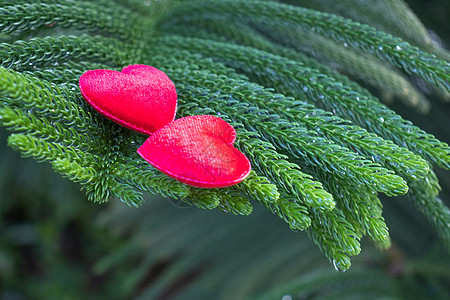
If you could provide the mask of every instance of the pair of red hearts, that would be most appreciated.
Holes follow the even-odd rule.
[[[148,162],[162,172],[180,181],[193,186],[207,188],[216,188],[230,186],[240,182],[249,175],[251,168],[249,160],[240,151],[233,147],[236,136],[234,128],[223,120],[217,117],[205,115],[190,116],[174,120],[177,106],[177,94],[174,84],[165,73],[153,67],[145,65],[133,65],[125,68],[121,72],[101,69],[88,71],[80,77],[79,84],[82,95],[98,112],[110,119],[128,128],[150,136],[138,150],[139,154]]]

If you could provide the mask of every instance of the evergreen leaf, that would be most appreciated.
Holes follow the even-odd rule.
[[[81,1],[73,2],[69,4],[65,1],[47,1],[51,3],[17,3],[17,0],[13,5],[0,7],[0,17],[2,21],[0,29],[4,35],[12,32],[16,34],[25,31],[42,27],[71,27],[77,29],[89,29],[89,31],[104,31],[120,38],[132,42],[139,40],[142,34],[142,23],[126,9],[118,10],[104,3],[92,3]]]
[[[244,1],[229,0],[225,1],[193,1],[188,4],[178,6],[170,15],[171,19],[191,14],[214,13],[228,14],[234,18],[242,18],[257,22],[259,17],[276,19],[281,23],[283,22],[289,26],[296,26],[313,31],[337,41],[345,41],[349,45],[363,50],[404,69],[408,73],[415,74],[427,81],[443,88],[450,92],[450,64],[418,49],[402,40],[363,24],[331,14],[321,12],[301,7],[295,7],[271,1]]]
[[[336,174],[349,180],[357,180],[359,184],[364,184],[376,190],[381,191],[389,195],[400,194],[407,192],[407,187],[401,178],[393,174],[393,172],[378,165],[340,146],[320,137],[314,131],[308,131],[305,127],[295,126],[274,114],[268,114],[266,110],[261,110],[256,106],[245,104],[245,100],[257,97],[246,91],[246,83],[235,84],[233,79],[221,77],[205,71],[198,72],[194,71],[180,72],[164,69],[175,81],[179,89],[180,100],[199,103],[200,106],[207,102],[209,107],[213,105],[222,112],[233,117],[237,121],[252,122],[248,129],[255,129],[263,137],[277,146],[280,150],[285,151],[299,159],[304,160],[306,164],[320,165],[326,171],[336,170]],[[197,86],[185,86],[180,82],[181,76],[185,76],[182,80],[188,80]],[[207,83],[218,92],[211,92],[198,86],[208,86]],[[226,93],[220,92],[219,84]]]
[[[233,126],[237,132],[237,139],[234,144],[252,160],[252,167],[266,176],[273,182],[276,182],[279,187],[282,187],[285,192],[291,194],[306,205],[321,210],[328,210],[334,208],[335,204],[330,194],[323,189],[320,182],[313,181],[311,176],[300,171],[300,166],[289,162],[287,156],[277,152],[274,145],[266,141],[262,141],[257,133],[246,130],[242,124],[234,122],[226,115],[220,113],[220,117]],[[213,110],[205,108],[199,108],[197,104],[190,102],[178,108],[181,115],[215,114]]]
[[[331,115],[304,102],[279,96],[273,96],[253,88],[252,92],[257,93],[259,97],[251,98],[256,100],[255,104],[259,105],[266,109],[271,109],[287,119],[304,124],[311,130],[315,131],[336,142],[343,143],[362,154],[387,167],[396,170],[401,176],[419,178],[425,176],[429,169],[426,162],[405,149],[395,146],[391,141],[382,139],[373,134],[367,133],[364,129],[350,124],[345,120]],[[320,83],[316,85],[310,83],[313,77],[309,76],[304,77],[294,70],[302,68],[298,63],[296,69],[287,59],[285,64],[279,64],[284,58],[271,55],[265,52],[259,52],[249,48],[195,39],[178,38],[166,38],[161,41],[171,46],[184,47],[195,50],[244,72],[246,74],[258,78],[260,83],[267,84],[276,87],[292,86],[288,81],[282,82],[278,74],[282,72],[300,80],[299,87],[315,91],[321,89]],[[316,73],[322,84],[326,80],[323,74]],[[337,97],[334,93],[330,97]],[[314,97],[323,96],[315,94]],[[271,66],[269,70],[267,64]],[[306,68],[307,72],[311,70]]]
[[[173,288],[180,288],[178,280],[187,274],[205,286],[223,279],[227,288],[202,292],[190,286],[178,297],[243,299],[273,279],[274,271],[280,274],[278,283],[298,275],[298,269],[310,269],[318,259],[301,260],[302,256],[313,257],[308,244],[291,242],[279,253],[279,232],[260,225],[263,213],[280,218],[294,231],[308,230],[308,234],[338,270],[345,271],[351,266],[350,257],[360,254],[362,237],[369,236],[380,249],[390,246],[390,238],[378,192],[391,196],[406,194],[450,249],[450,214],[431,163],[450,170],[450,147],[411,123],[383,104],[370,92],[352,80],[362,81],[380,90],[374,92],[406,99],[405,103],[425,112],[431,103],[418,90],[446,98],[450,89],[448,53],[430,40],[423,26],[401,0],[383,0],[365,7],[360,0],[347,0],[336,3],[328,0],[308,1],[177,0],[165,1],[125,0],[68,1],[64,0],[18,1],[0,0],[0,125],[9,131],[8,145],[26,157],[49,163],[57,173],[81,185],[90,201],[103,202],[115,197],[130,206],[140,206],[149,192],[203,209],[229,213],[227,217],[204,211],[211,223],[200,221],[197,210],[181,213],[162,208],[160,200],[150,204],[151,212],[143,208],[111,217],[111,227],[123,233],[133,232],[132,246],[119,249],[123,254],[94,268],[98,272],[115,269],[107,266],[125,260],[138,261],[140,266],[125,270],[130,276],[121,281],[123,298],[138,290],[142,298],[170,298]],[[142,159],[136,151],[147,137],[119,125],[100,115],[83,99],[77,82],[86,70],[99,69],[120,70],[129,64],[148,64],[163,70],[174,81],[178,96],[177,117],[192,115],[213,115],[221,118],[235,128],[237,135],[235,146],[249,158],[252,168],[251,176],[237,185],[219,189],[201,189],[186,185],[162,173]],[[169,266],[149,285],[146,276],[161,252]],[[304,293],[313,293],[328,279],[319,277],[289,285],[293,292],[304,284],[312,284]],[[219,266],[214,274],[216,253],[222,253],[232,262]],[[351,292],[343,287],[334,293],[325,293],[324,297],[347,297]],[[235,273],[246,262],[250,271],[225,279],[223,273]],[[235,236],[237,248],[230,244],[220,250],[219,241]],[[233,215],[255,217],[258,224],[254,226]],[[262,237],[262,243],[252,243],[255,232]],[[351,295],[366,295],[367,290],[362,288]],[[190,223],[195,227],[192,232],[182,230]],[[428,53],[408,44],[405,40],[422,47]],[[395,66],[412,75],[406,78]],[[379,16],[387,8],[393,8],[385,16]]]

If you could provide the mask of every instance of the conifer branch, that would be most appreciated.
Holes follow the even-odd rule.
[[[365,95],[371,95],[369,93],[347,78],[315,60],[311,57],[317,57],[342,72],[371,85],[381,90],[385,96],[381,99],[390,103],[395,96],[399,98],[407,105],[413,107],[421,113],[428,113],[430,109],[430,103],[401,73],[370,55],[356,49],[349,49],[346,44],[342,45],[313,33],[299,29],[294,30],[285,27],[277,28],[279,24],[268,19],[254,26],[273,41],[298,50],[294,51],[270,42],[252,27],[242,24],[232,24],[221,15],[209,15],[195,19],[195,26],[188,20],[175,20],[171,23],[165,22],[161,25],[162,30],[184,36],[199,37],[203,39],[220,41],[228,44],[228,40],[224,39],[223,36],[228,37],[238,43],[256,48],[302,62],[307,67],[320,70],[321,73],[334,78],[338,81]],[[447,97],[445,92],[436,88],[437,92],[442,94],[441,98],[445,100]],[[309,57],[297,51],[302,51],[311,56]]]
[[[0,66],[0,99],[5,105],[21,106],[37,114],[45,114],[45,116],[69,126],[74,126],[82,132],[86,132],[90,128],[94,131],[102,131],[102,126],[94,122],[92,114],[82,109],[77,103],[81,103],[80,96],[70,91],[59,88],[47,82],[24,76],[16,72],[7,70]]]
[[[249,110],[254,111],[260,110],[253,105],[249,106],[243,104],[250,99],[255,99],[258,97],[252,95],[251,91],[245,92],[247,84],[237,83],[233,83],[232,79],[219,77],[213,74],[209,74],[203,71],[199,73],[193,72],[193,76],[188,76],[190,71],[180,72],[177,70],[172,71],[163,69],[169,74],[173,75],[174,80],[190,81],[197,85],[203,86],[203,84],[213,86],[214,90],[219,90],[221,86],[225,86],[228,93],[233,90],[233,86],[240,84],[235,93],[238,98],[245,102],[236,103],[234,99],[228,99],[219,100],[223,98],[218,92],[212,96],[221,102],[212,101],[206,98],[204,101],[209,102],[209,106],[214,105],[218,105],[221,111],[242,121],[248,121],[252,120],[259,127],[258,132],[268,140],[297,157],[302,157],[299,159],[306,159],[307,163],[320,164],[328,171],[343,168],[340,176],[346,176],[352,173],[348,172],[358,172],[363,180],[352,177],[360,183],[367,185],[391,195],[397,193],[404,193],[406,186],[402,180],[394,179],[395,175],[389,170],[383,168],[375,163],[366,161],[363,157],[350,152],[337,145],[318,137],[316,133],[308,131],[304,128],[296,126],[291,126],[288,121],[281,119],[276,115],[268,115],[266,110],[260,112],[260,116],[248,113]],[[189,96],[192,101],[201,102],[200,97],[206,97],[201,94],[197,94],[200,87],[196,87],[189,91]],[[339,155],[342,164],[338,165],[330,165],[327,161],[327,155]],[[328,150],[320,154],[313,154],[317,146],[312,147],[311,145],[319,145],[328,148]],[[385,176],[390,177],[393,179],[389,184],[381,179]],[[364,175],[364,164],[371,172]],[[356,166],[355,162],[359,160],[362,165]],[[240,94],[247,93],[245,100]],[[313,155],[305,158],[304,154]],[[302,144],[302,152],[298,152]],[[381,180],[377,184],[373,180]],[[302,139],[298,139],[297,136],[302,136]],[[296,150],[292,149],[295,143]],[[270,126],[266,125],[262,126],[262,124],[271,124]],[[180,83],[180,91],[183,87]],[[228,106],[232,103],[234,107]],[[192,94],[196,95],[195,100]],[[228,105],[226,101],[231,101]],[[278,127],[281,129],[273,130]],[[331,154],[334,152],[339,154]]]
[[[187,23],[183,23],[178,20],[171,22],[165,22],[160,25],[162,30],[171,34],[176,34],[185,37],[195,37],[220,42],[232,41],[235,43],[251,47],[284,57],[302,64],[306,67],[313,69],[317,69],[320,73],[332,78],[355,91],[365,96],[371,96],[370,92],[340,73],[337,72],[329,67],[324,63],[314,58],[286,47],[270,42],[267,37],[263,35],[250,26],[237,21],[232,24],[227,20],[223,18],[197,18],[194,25]]]
[[[300,203],[291,195],[286,195],[282,194],[280,198],[277,202],[273,203],[269,203],[263,204],[265,207],[282,219],[289,225],[292,230],[297,231],[302,231],[308,228],[311,224],[311,218],[309,217],[309,213],[306,207]]]
[[[337,274],[324,274],[320,271],[309,274],[302,275],[300,279],[296,279],[274,288],[270,291],[250,299],[253,300],[269,300],[281,298],[285,295],[295,295],[300,299],[305,299],[309,297],[319,297],[325,299],[338,299],[342,300],[354,297],[361,299],[374,297],[392,299],[397,298],[395,290],[395,284],[390,277],[386,277],[382,272],[375,272],[362,269],[353,269],[351,273],[340,276]]]
[[[244,1],[228,0],[226,1],[197,1],[178,6],[172,12],[168,18],[181,18],[186,15],[192,15],[218,13],[257,22],[259,17],[268,17],[290,26],[299,26],[304,29],[313,31],[337,41],[345,41],[348,45],[362,50],[403,69],[408,73],[415,74],[427,81],[443,88],[450,92],[450,64],[418,49],[400,39],[379,31],[367,25],[362,24],[334,15],[300,7],[295,7],[270,1]]]
[[[153,194],[157,194],[175,199],[179,199],[183,200],[190,196],[194,189],[173,179],[168,177],[157,170],[144,161],[138,159],[137,155],[134,154],[126,157],[119,152],[116,152],[117,158],[119,162],[116,168],[112,169],[111,172],[118,180],[126,183],[140,190],[150,192]]]
[[[2,107],[0,110],[0,124],[10,130],[17,132],[23,132],[31,135],[35,135],[46,140],[49,139],[63,143],[66,145],[71,146],[75,144],[87,145],[89,141],[87,136],[78,132],[73,127],[65,128],[62,123],[55,122],[51,123],[46,119],[37,118],[33,113],[29,112],[25,113],[19,109],[14,109],[10,107]]]
[[[346,219],[344,215],[340,209],[337,208],[332,211],[322,212],[312,210],[310,211],[312,222],[312,226],[317,228],[321,228],[328,234],[333,237],[337,245],[341,250],[344,253],[350,256],[354,256],[359,254],[361,250],[360,245],[360,239],[352,225]]]
[[[59,62],[71,60],[87,59],[96,62],[112,63],[115,65],[122,65],[127,59],[127,49],[129,52],[129,45],[114,39],[95,36],[82,35],[80,36],[69,36],[55,37],[33,38],[27,41],[20,40],[11,44],[5,43],[0,43],[0,56],[1,66],[19,71],[28,70],[32,69],[36,66],[48,64],[49,61]]]
[[[383,0],[377,1],[376,5],[364,5],[363,1],[358,0],[342,1],[338,3],[328,0],[312,1],[294,0],[292,1],[283,1],[292,4],[338,14],[356,21],[370,25],[378,29],[402,38],[421,48],[431,52],[444,59],[448,59],[449,57],[445,50],[438,47],[432,40],[426,28],[409,7],[405,1],[401,0]]]
[[[13,32],[16,34],[25,31],[42,27],[71,27],[75,29],[88,29],[88,31],[103,31],[107,34],[111,34],[129,42],[136,42],[141,38],[143,25],[139,18],[132,14],[125,8],[121,10],[98,3],[92,3],[81,1],[73,2],[68,5],[67,1],[47,1],[51,3],[18,3],[15,1],[14,5],[0,7],[0,30],[4,35]]]
[[[250,202],[249,199],[234,189],[229,189],[225,188],[218,191],[220,202],[219,209],[226,213],[230,212],[234,214],[241,215],[249,215],[253,212],[253,207]]]
[[[372,134],[357,126],[351,125],[347,120],[341,119],[305,103],[294,99],[290,99],[277,95],[270,94],[257,87],[253,86],[252,93],[257,93],[259,97],[254,97],[255,103],[263,108],[273,110],[288,120],[301,123],[322,135],[338,143],[342,143],[364,155],[370,157],[375,161],[389,168],[393,168],[399,174],[406,177],[421,178],[429,171],[428,165],[424,160],[403,148],[397,146],[388,140],[384,140]],[[188,40],[181,38],[164,38],[164,44],[168,39],[170,46],[184,47],[183,45],[210,57],[214,54],[215,59],[244,72],[260,78],[260,82],[266,85],[281,86],[289,85],[289,83],[278,83],[278,76],[265,67],[268,62],[276,70],[289,70],[283,72],[288,73],[294,72],[290,65],[286,66],[278,65],[275,59],[271,60],[269,54],[262,52],[256,55],[255,51],[247,48],[219,43],[206,42],[202,40]],[[298,83],[304,86],[310,86],[310,78],[300,76],[292,73],[291,77],[303,79]]]
[[[251,51],[247,48],[219,43],[214,47],[215,43],[204,43],[200,40],[191,43],[187,40],[183,43],[178,43],[176,38],[163,38],[164,43],[169,45],[183,47],[181,44],[189,44],[192,48],[209,56],[212,52],[216,53],[214,57],[219,60],[242,71],[246,74],[251,74],[260,78],[259,82],[276,88],[278,91],[290,96],[307,95],[311,102],[324,107],[343,117],[351,120],[357,124],[387,139],[391,139],[401,146],[407,145],[412,151],[432,161],[445,168],[450,168],[450,147],[445,143],[439,141],[433,136],[416,127],[376,100],[376,98],[359,95],[349,88],[317,71],[304,67],[299,63],[264,52]],[[413,170],[426,171],[421,175],[412,175],[420,177],[427,173],[428,168],[423,161],[411,164],[403,174],[410,174]],[[271,69],[267,69],[267,65],[271,65]],[[232,59],[230,53],[235,53]],[[394,163],[390,165],[396,166],[398,164]]]
[[[311,228],[308,232],[312,239],[334,266],[336,270],[345,271],[350,268],[351,264],[350,257],[352,254],[347,253],[347,249],[346,246],[350,246],[349,251],[353,253],[358,253],[359,245],[359,241],[356,232],[353,233],[352,226],[345,221],[344,223],[326,224],[329,226],[337,226],[339,227],[327,228],[319,222],[326,221],[327,216],[315,214],[312,218]],[[351,235],[347,236],[343,236],[345,241],[339,241],[335,235],[338,230],[344,230]],[[336,215],[332,216],[329,215],[331,220],[336,217],[341,217]],[[345,219],[341,218],[339,219],[342,221]],[[338,229],[342,225],[342,227]]]
[[[186,86],[177,82],[178,91],[185,101],[189,100],[200,104],[205,103],[226,114],[231,115],[236,121],[251,122],[247,129],[254,128],[263,137],[274,144],[277,148],[287,152],[308,164],[318,165],[326,171],[331,172],[336,172],[336,175],[369,186],[373,189],[381,191],[389,195],[405,193],[408,188],[402,179],[393,174],[393,172],[367,160],[363,157],[356,154],[332,142],[319,137],[313,132],[308,131],[304,128],[291,126],[288,122],[275,115],[268,115],[266,110],[259,110],[256,106],[245,105],[244,99],[238,102],[234,99],[216,92],[212,92],[201,87],[198,81],[209,77],[208,82],[220,83],[220,78],[213,74],[202,72],[197,74],[198,80],[193,76],[191,81],[198,86]],[[164,70],[176,80],[181,78],[182,74],[166,69]],[[222,84],[232,90],[233,83]],[[236,90],[235,95],[239,98],[241,91]],[[189,79],[183,77],[183,81]]]
[[[271,183],[266,177],[257,175],[253,170],[247,179],[240,183],[235,186],[236,189],[240,191],[245,195],[248,195],[262,204],[267,203],[272,203],[278,201],[280,194],[276,185]]]
[[[67,159],[78,162],[80,164],[87,166],[91,166],[99,168],[99,157],[84,152],[75,147],[72,147],[53,142],[49,142],[42,139],[25,134],[13,134],[8,139],[8,145],[18,151],[21,152],[24,157],[32,157],[39,161],[53,161],[59,159]]]
[[[28,135],[20,134],[13,134],[8,139],[8,145],[17,151],[21,152],[24,157],[32,157],[38,161],[50,161],[54,166],[55,170],[61,172],[63,176],[69,177],[71,180],[80,181],[86,184],[87,195],[90,200],[97,202],[103,202],[107,201],[112,194],[128,204],[136,206],[142,201],[142,194],[125,184],[116,181],[112,176],[107,175],[107,169],[103,163],[105,160],[103,158],[86,153],[77,148],[46,141]],[[86,178],[86,175],[91,175],[94,174],[92,178]]]
[[[96,177],[97,173],[94,168],[90,167],[82,166],[78,163],[74,161],[73,161],[66,158],[62,159],[57,159],[52,162],[52,165],[55,171],[75,182],[79,182],[85,185],[89,183]]]
[[[435,229],[443,241],[446,248],[450,251],[450,210],[442,201],[438,196],[439,192],[441,189],[437,177],[433,171],[423,180],[410,182],[411,191],[407,194],[408,198],[412,200],[418,210],[422,212]]]
[[[195,189],[190,195],[191,196],[187,198],[183,201],[188,204],[193,205],[198,208],[205,209],[213,209],[217,208],[220,204],[220,199],[216,193],[211,193],[210,191],[206,190],[199,189]]]
[[[251,215],[255,201],[286,222],[293,231],[307,230],[310,236],[339,271],[350,268],[350,258],[361,251],[360,239],[367,234],[380,247],[387,247],[390,241],[377,192],[389,195],[407,194],[439,233],[446,245],[450,244],[449,230],[450,212],[438,196],[439,185],[429,163],[450,169],[450,147],[402,118],[382,104],[365,89],[326,65],[327,60],[334,60],[346,75],[365,67],[364,78],[388,84],[384,91],[400,87],[413,97],[418,95],[413,85],[393,69],[381,67],[375,63],[380,59],[441,87],[443,97],[449,89],[449,63],[439,59],[381,31],[329,13],[270,1],[210,0],[152,2],[148,5],[138,0],[106,0],[69,2],[61,0],[25,1],[0,1],[0,28],[2,32],[0,47],[0,125],[12,132],[7,144],[25,156],[50,163],[61,175],[81,184],[90,200],[103,203],[113,196],[132,206],[140,206],[147,191],[204,209],[217,209],[237,215]],[[135,151],[148,137],[120,126],[98,114],[82,97],[78,85],[79,77],[89,69],[120,69],[130,64],[150,64],[166,72],[175,84],[179,101],[177,117],[202,114],[218,116],[234,127],[237,133],[235,146],[250,159],[253,171],[247,179],[235,186],[218,189],[202,189],[189,186],[163,174],[143,160]],[[314,38],[310,46],[324,48],[320,61],[296,50],[301,37]],[[386,20],[400,25],[414,20],[395,9],[393,13],[401,17],[397,20]],[[203,252],[194,259],[181,262],[186,266],[195,266]],[[398,8],[399,0],[384,0],[385,4]],[[335,46],[342,43],[348,44],[337,51]]]
[[[331,178],[329,174],[311,171],[326,187],[333,195],[336,200],[338,208],[342,210],[346,218],[353,226],[360,237],[368,234],[374,242],[384,248],[390,246],[389,231],[382,215],[382,205],[376,193],[366,188],[362,188],[359,186],[351,186],[347,183],[341,180],[335,178]]]
[[[380,90],[385,94],[381,100],[391,103],[394,97],[398,97],[406,105],[414,108],[420,113],[425,114],[429,112],[430,108],[430,103],[419,90],[415,87],[397,70],[376,58],[357,49],[350,49],[346,43],[341,44],[320,36],[314,33],[303,30],[292,30],[284,28],[277,28],[277,24],[267,20],[267,25],[263,26],[260,30],[266,33],[273,40],[299,51],[304,52],[336,67],[336,69]]]
[[[260,201],[260,203],[282,219],[294,230],[303,230],[310,226],[310,219],[305,205],[320,210],[329,210],[334,208],[335,204],[331,195],[323,189],[320,182],[313,181],[311,176],[300,172],[298,166],[285,160],[287,157],[276,152],[274,147],[271,143],[261,141],[258,134],[245,130],[241,124],[233,122],[227,115],[220,114],[220,117],[233,125],[237,132],[236,146],[248,156],[253,161],[253,168],[266,175],[272,182],[276,182],[282,189],[280,198],[272,202],[264,201]],[[180,106],[178,111],[182,115],[214,114],[213,110],[206,108],[199,108],[196,103],[187,102]]]
[[[237,132],[237,139],[235,142],[236,146],[248,156],[253,163],[253,168],[266,176],[280,187],[287,193],[291,194],[295,198],[309,207],[315,208],[319,210],[329,210],[334,208],[335,204],[331,195],[324,190],[321,183],[313,180],[311,176],[300,171],[300,166],[289,162],[287,156],[276,152],[275,146],[269,142],[261,140],[261,136],[254,132],[246,130],[242,124],[234,122],[230,117],[221,113],[219,116],[233,126]],[[201,108],[195,103],[186,101],[177,109],[181,115],[199,115],[216,114],[213,110],[206,108]]]

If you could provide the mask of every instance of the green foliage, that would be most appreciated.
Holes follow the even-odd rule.
[[[305,230],[338,270],[348,270],[351,257],[360,254],[362,237],[368,235],[379,247],[387,247],[390,242],[378,192],[391,196],[406,194],[431,222],[449,249],[449,210],[438,197],[439,183],[432,170],[433,165],[450,170],[450,147],[393,111],[371,93],[406,98],[408,104],[425,113],[430,108],[425,96],[405,73],[416,76],[444,95],[450,91],[450,67],[445,50],[432,43],[418,20],[400,1],[383,1],[397,17],[386,18],[378,25],[374,13],[367,15],[367,25],[336,15],[341,10],[332,11],[327,1],[322,1],[313,9],[300,6],[302,1],[286,4],[273,1],[212,0],[178,1],[77,1],[49,0],[36,3],[29,1],[0,1],[0,27],[2,31],[0,47],[0,124],[12,133],[7,144],[25,156],[48,162],[63,176],[81,184],[90,200],[101,203],[115,197],[132,206],[140,206],[147,192],[178,200],[203,209],[217,209],[237,215],[251,215],[256,201],[284,221],[294,230]],[[150,64],[166,72],[176,85],[179,101],[178,117],[197,114],[211,114],[221,117],[235,127],[238,135],[235,145],[251,159],[253,170],[249,178],[235,186],[222,189],[201,189],[190,187],[165,176],[141,159],[135,150],[147,137],[119,126],[96,113],[83,99],[77,85],[78,78],[85,71],[98,68],[119,69],[133,63]],[[395,27],[392,32],[416,45],[375,28]],[[355,2],[352,6],[359,16],[366,10]],[[421,33],[416,40],[408,30]],[[358,83],[367,84],[370,91]]]

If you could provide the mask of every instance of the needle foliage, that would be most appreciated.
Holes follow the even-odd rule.
[[[105,1],[22,0],[18,1],[0,1],[0,124],[10,132],[7,142],[10,147],[27,157],[51,164],[55,171],[82,186],[89,200],[103,203],[114,197],[131,206],[140,206],[148,192],[204,209],[215,209],[238,215],[250,215],[256,205],[286,222],[286,230],[305,231],[337,269],[344,271],[351,266],[350,258],[361,253],[361,240],[365,235],[381,248],[389,248],[390,240],[380,197],[404,195],[431,223],[446,247],[450,249],[450,211],[439,197],[440,188],[434,167],[447,174],[450,167],[450,148],[447,143],[420,128],[390,108],[387,103],[398,100],[422,114],[431,110],[427,93],[448,102],[450,89],[450,71],[449,54],[432,40],[422,24],[402,1],[381,1],[376,10],[369,9],[362,1],[245,1],[241,0],[147,1],[127,0]],[[129,64],[148,64],[163,70],[175,83],[179,101],[177,117],[200,114],[216,115],[232,124],[237,132],[236,146],[251,160],[253,171],[248,178],[236,186],[220,189],[201,189],[188,186],[164,175],[141,159],[136,150],[147,137],[115,124],[95,112],[84,100],[78,88],[78,79],[85,71],[98,68],[120,70]],[[314,276],[303,280],[312,284]]]

